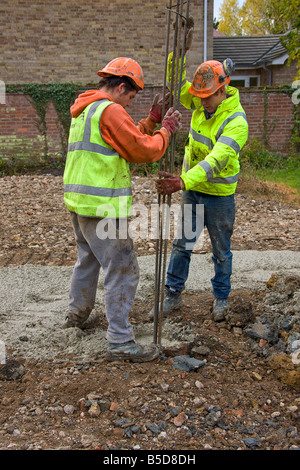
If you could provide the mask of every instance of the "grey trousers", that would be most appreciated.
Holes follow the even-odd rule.
[[[102,267],[104,274],[104,293],[106,313],[108,324],[106,337],[109,342],[116,343],[121,343],[134,340],[133,328],[129,321],[129,314],[134,300],[139,279],[139,268],[132,240],[128,235],[126,239],[120,239],[118,220],[110,221],[115,226],[111,236],[104,239],[99,238],[99,232],[103,238],[103,230],[99,231],[99,223],[103,223],[105,219],[83,217],[71,212],[72,221],[77,245],[78,257],[73,270],[70,291],[70,300],[67,315],[75,320],[82,322],[86,320],[94,307],[100,270]]]

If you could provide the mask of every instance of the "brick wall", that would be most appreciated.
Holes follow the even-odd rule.
[[[267,123],[267,131],[269,142],[269,150],[288,153],[290,146],[291,131],[293,126],[293,104],[291,98],[274,88],[268,89],[267,96],[261,88],[240,89],[241,102],[247,115],[249,126],[249,140],[256,138],[262,141],[265,133],[263,122]],[[43,140],[36,127],[37,116],[34,107],[24,95],[10,93],[6,97],[6,104],[0,104],[0,157],[31,152],[41,152],[43,148]],[[160,93],[162,88],[148,86],[142,92],[138,94],[128,111],[136,122],[146,116],[156,93]],[[51,154],[61,151],[61,146],[56,114],[53,106],[49,105],[47,116],[47,137]],[[182,127],[182,132],[188,132],[191,112],[181,107],[180,110],[183,114]],[[268,110],[267,116],[263,113]]]
[[[278,86],[284,84],[292,84],[292,83],[295,79],[296,75],[298,71],[297,64],[297,60],[293,60],[290,65],[287,65],[283,67],[280,65],[274,65],[268,68],[270,68],[272,72],[272,85],[274,86]],[[266,81],[266,84],[268,84],[268,81]]]
[[[257,138],[264,143],[266,136],[269,143],[269,150],[284,153],[288,153],[290,146],[290,142],[291,134],[294,123],[293,111],[294,107],[291,97],[281,92],[276,88],[269,87],[266,94],[262,88],[246,88],[240,90],[240,97],[241,103],[245,110],[249,126],[249,139]]]
[[[0,79],[7,84],[36,82],[41,83],[58,82],[93,83],[97,78],[97,71],[115,57],[128,56],[138,61],[144,70],[146,83],[152,85],[161,85],[163,80],[168,0],[86,0],[82,1],[76,0],[11,0],[7,2],[1,2],[0,13],[0,29],[1,33],[0,50]],[[203,61],[203,0],[190,0],[190,12],[195,20],[194,41],[195,47],[189,53],[189,70],[193,73],[198,65]],[[208,56],[212,57],[213,37],[213,0],[208,0]],[[171,39],[170,49],[173,43]]]
[[[236,68],[235,72],[233,73],[232,78],[236,76],[259,76],[260,80],[259,84],[262,88],[262,86],[269,86],[270,82],[275,88],[281,86],[285,84],[292,84],[298,71],[297,66],[297,61],[293,60],[290,65],[287,65],[287,60],[284,65],[268,65],[267,69],[260,68],[252,69],[240,69]]]
[[[21,94],[6,93],[6,104],[0,104],[0,158],[11,156],[21,157],[24,156],[43,154],[44,144],[43,137],[39,131],[37,125],[39,119],[37,114],[33,105],[27,97]],[[52,102],[48,108],[46,120],[47,120],[47,141],[50,153],[53,154],[57,152],[61,152],[61,145],[58,119]]]

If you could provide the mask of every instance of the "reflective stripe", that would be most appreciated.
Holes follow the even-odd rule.
[[[219,139],[218,139],[216,143],[222,143],[229,146],[230,147],[237,153],[241,152],[240,151],[240,147],[238,143],[233,139],[227,136],[225,136],[221,135]]]
[[[190,166],[187,162],[185,158],[185,156],[183,160],[183,165],[186,172],[190,169]]]
[[[119,154],[113,149],[108,148],[95,143],[88,142],[82,141],[77,141],[79,142],[70,143],[68,146],[68,151],[70,152],[78,150],[88,151],[91,152],[100,153],[107,156],[119,156]]]
[[[240,111],[236,112],[232,115],[227,118],[222,124],[218,130],[216,136],[216,140],[218,140],[221,134],[222,134],[225,127],[228,123],[237,117],[242,116],[247,122],[247,119],[245,113],[244,113]]]
[[[228,177],[218,177],[213,179],[213,181],[209,181],[212,183],[225,184],[233,184],[237,182],[238,181],[239,173],[236,174],[236,175]]]
[[[108,148],[99,144],[94,143],[90,142],[91,134],[91,122],[92,118],[96,111],[99,105],[104,102],[110,102],[106,99],[102,99],[104,100],[99,100],[94,102],[91,106],[89,110],[85,125],[82,141],[75,142],[69,143],[68,147],[68,151],[72,152],[77,150],[86,151],[97,153],[100,153],[107,156],[120,156],[114,149]],[[99,125],[99,131],[101,136],[100,123]]]
[[[190,128],[190,132],[194,140],[207,146],[210,150],[213,149],[213,144],[212,140],[205,136],[201,134],[198,134],[194,129]]]
[[[210,181],[213,179],[213,171],[210,165],[207,161],[204,160],[198,163],[198,165],[202,167],[204,170],[207,176],[207,180]]]
[[[228,184],[232,184],[237,182],[238,180],[239,173],[233,176],[225,177],[214,177],[213,175],[213,171],[210,165],[206,160],[199,162],[198,165],[202,167],[204,170],[207,176],[207,180],[209,183]]]
[[[132,194],[132,190],[130,187],[124,188],[103,188],[84,185],[72,184],[64,184],[64,192],[69,193],[78,193],[82,194],[96,196],[105,197],[112,198],[110,197],[131,196]]]
[[[83,138],[82,140],[86,142],[90,142],[91,130],[91,120],[97,109],[100,104],[105,101],[109,101],[105,99],[102,100],[99,100],[94,102],[89,109],[88,116],[87,115],[84,131]],[[99,128],[100,130],[100,125]]]

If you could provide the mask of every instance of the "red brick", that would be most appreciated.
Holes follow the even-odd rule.
[[[28,138],[29,139],[37,138],[39,134],[36,125],[38,118],[34,108],[25,96],[21,94],[7,94],[7,105],[1,108],[8,111],[0,114],[0,136],[14,136],[20,139]],[[269,125],[276,121],[275,128],[269,138],[271,150],[287,153],[289,149],[290,138],[294,120],[293,113],[294,107],[290,97],[278,91],[272,90],[268,95],[268,115]],[[249,127],[249,141],[255,137],[263,141],[262,133],[264,118],[264,100],[263,91],[259,89],[249,91],[246,89],[240,91],[241,101],[247,116]],[[136,123],[148,114],[150,108],[154,97],[157,93],[161,94],[162,90],[161,87],[145,87],[142,93],[137,95],[129,110],[129,112]],[[61,145],[60,140],[59,130],[57,126],[57,116],[54,107],[50,105],[46,117],[47,122],[48,134],[53,144],[54,148],[50,148],[50,152],[55,152],[59,151]],[[181,106],[180,109],[182,113],[182,132],[188,132],[190,125],[191,111],[186,109]]]

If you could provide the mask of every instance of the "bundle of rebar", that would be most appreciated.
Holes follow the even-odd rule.
[[[170,93],[171,106],[175,109],[179,111],[180,101],[180,94],[182,83],[183,68],[189,15],[189,0],[177,0],[176,5],[172,5],[172,1],[170,0],[167,9],[167,25],[165,49],[165,58],[163,88],[163,97],[165,97],[168,90]],[[171,200],[171,195],[163,196],[159,194],[158,199],[157,228],[156,248],[155,271],[155,288],[154,311],[154,343],[161,345],[162,321],[162,313],[164,298],[164,290],[166,270],[168,238]],[[176,132],[171,137],[169,146],[164,156],[160,161],[159,170],[172,173],[174,169],[174,161],[176,137]],[[172,65],[172,70],[168,72],[168,60],[170,52],[173,52]],[[173,46],[171,51],[170,44],[173,34]],[[164,116],[165,109],[161,110]]]

